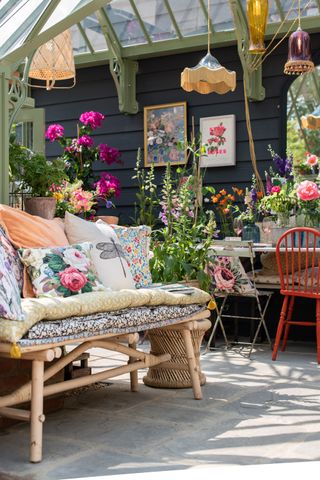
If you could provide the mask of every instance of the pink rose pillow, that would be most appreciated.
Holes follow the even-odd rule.
[[[221,255],[211,257],[207,265],[207,271],[210,277],[212,290],[215,294],[224,293],[231,293],[244,294],[253,292],[253,287],[238,257],[225,256]]]
[[[37,297],[67,297],[82,293],[107,290],[99,281],[90,257],[90,251],[93,246],[89,243],[81,243],[83,244],[72,245],[64,247],[38,248],[19,249],[20,259],[26,267],[32,283],[34,292]]]

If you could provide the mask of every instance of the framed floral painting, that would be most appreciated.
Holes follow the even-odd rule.
[[[150,166],[152,163],[156,166],[163,166],[170,162],[173,165],[181,165],[186,163],[187,157],[185,149],[178,146],[186,142],[187,131],[186,106],[186,102],[175,103],[151,106],[144,107],[144,163],[146,167]]]
[[[200,131],[202,142],[206,152],[201,158],[201,167],[215,167],[232,166],[236,164],[235,149],[236,144],[235,133],[235,115],[226,115],[222,116],[200,118]]]

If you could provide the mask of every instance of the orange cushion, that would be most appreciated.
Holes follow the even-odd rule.
[[[31,215],[18,209],[13,208],[5,205],[0,205],[0,223],[3,227],[7,236],[11,242],[16,248],[64,246],[70,245],[61,224],[53,220],[49,220],[36,216]],[[34,296],[30,279],[26,273],[24,275],[23,296],[26,297]]]

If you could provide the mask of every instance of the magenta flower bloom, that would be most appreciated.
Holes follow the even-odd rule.
[[[94,143],[93,139],[88,135],[83,135],[77,140],[77,144],[78,146],[82,146],[88,148],[93,147]]]
[[[53,124],[51,125],[50,125],[45,133],[45,137],[51,141],[49,142],[53,142],[59,138],[62,138],[64,135],[64,128],[62,125],[58,124]]]
[[[98,147],[99,152],[100,160],[110,165],[114,163],[119,163],[120,157],[120,153],[118,149],[111,147],[110,147],[106,144],[100,144]]]
[[[98,112],[92,111],[88,111],[90,112],[86,112],[82,113],[79,119],[84,125],[88,126],[93,130],[102,126],[102,121],[105,119],[104,115]]]
[[[117,198],[119,198],[121,190],[120,189],[120,183],[119,179],[106,172],[103,172],[99,181],[94,184],[97,190],[97,194],[101,197],[104,198],[110,198],[114,196]]]

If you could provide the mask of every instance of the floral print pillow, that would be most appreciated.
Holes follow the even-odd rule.
[[[23,284],[23,266],[19,256],[18,252],[13,246],[6,236],[5,232],[0,225],[0,247],[3,249],[7,256],[7,261],[14,276],[17,282],[19,289],[21,295]]]
[[[20,249],[19,251],[22,261],[27,268],[28,273],[31,279],[35,295],[38,297],[69,297],[77,294],[105,290],[105,287],[99,281],[90,257],[90,251],[93,244],[87,243],[63,247],[37,248]]]
[[[12,320],[24,321],[24,316],[21,305],[21,291],[16,276],[14,271],[15,267],[15,261],[12,255],[11,249],[15,252],[9,241],[4,236],[0,236],[0,317]]]
[[[207,271],[211,280],[211,285],[213,293],[230,293],[245,294],[255,291],[238,257],[216,256],[211,258],[207,265]]]
[[[134,281],[137,289],[138,288],[149,286],[152,284],[152,280],[149,265],[149,250],[150,244],[151,228],[144,225],[136,227],[127,227],[116,225],[111,225],[118,237],[123,250],[132,275]]]

